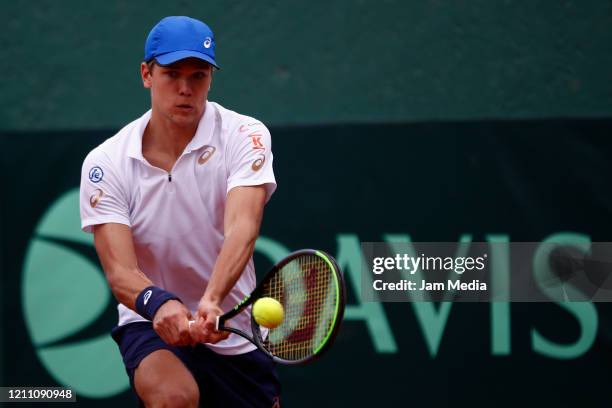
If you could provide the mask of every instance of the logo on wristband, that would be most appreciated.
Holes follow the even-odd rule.
[[[148,290],[144,295],[143,300],[144,298],[144,305],[146,305],[152,294],[152,290]]]

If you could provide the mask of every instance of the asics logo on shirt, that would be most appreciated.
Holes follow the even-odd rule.
[[[265,156],[262,154],[260,154],[258,158],[253,162],[251,167],[253,171],[257,171],[261,169],[263,166],[265,162]]]
[[[198,159],[198,164],[202,165],[208,161],[212,156],[216,150],[216,148],[212,146],[207,145],[205,146],[204,147],[204,151]]]
[[[90,206],[94,209],[101,200],[104,194],[102,190],[100,189],[96,189],[92,195],[90,197]]]

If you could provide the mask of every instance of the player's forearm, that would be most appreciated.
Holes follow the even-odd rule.
[[[107,277],[111,290],[118,302],[119,302],[136,312],[135,302],[137,297],[145,288],[154,285],[138,268],[130,268],[118,266],[113,268],[113,270],[107,272]]]
[[[259,222],[255,220],[242,219],[237,221],[226,233],[226,236],[220,253],[215,264],[211,278],[208,284],[203,297],[204,300],[220,304],[240,277],[253,253],[255,244],[259,231]]]
[[[122,224],[110,223],[94,226],[94,244],[111,290],[118,301],[133,310],[135,310],[135,302],[136,298],[141,291],[152,284],[143,272],[139,269],[137,259],[135,254],[131,232],[128,226]]]

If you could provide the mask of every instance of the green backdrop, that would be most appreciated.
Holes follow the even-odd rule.
[[[119,127],[139,114],[148,99],[139,82],[139,63],[143,57],[144,40],[151,27],[165,15],[186,14],[206,20],[216,33],[218,61],[222,68],[213,84],[213,99],[240,112],[247,112],[270,124],[289,125],[343,123],[399,122],[417,120],[607,116],[612,102],[612,53],[608,52],[612,37],[612,4],[606,0],[567,1],[451,0],[383,1],[296,1],[256,3],[245,1],[220,2],[101,1],[93,2],[40,0],[5,2],[0,6],[4,23],[0,35],[4,73],[0,78],[0,129],[94,129]]]

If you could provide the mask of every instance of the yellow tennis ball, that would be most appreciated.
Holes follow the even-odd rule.
[[[273,298],[267,297],[263,297],[256,301],[253,306],[252,313],[255,320],[261,326],[272,329],[276,327],[282,323],[284,316],[284,311],[280,302]]]

